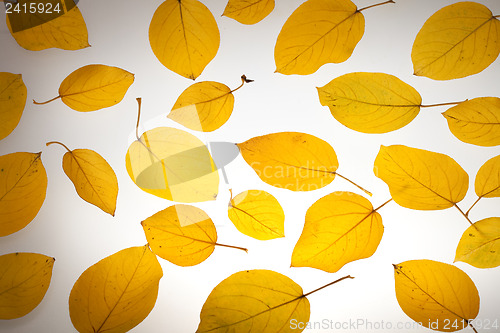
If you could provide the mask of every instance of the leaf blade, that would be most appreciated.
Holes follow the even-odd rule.
[[[274,10],[275,2],[274,0],[229,0],[226,6],[222,15],[234,19],[240,23],[250,25],[258,23],[270,14]]]
[[[27,89],[22,79],[22,74],[14,74],[6,72],[0,72],[0,140],[1,140],[8,136],[17,126],[23,113],[25,107],[27,96]]]
[[[486,198],[500,197],[500,155],[490,159],[482,165],[478,172],[476,176],[475,183],[475,192],[479,198],[485,197]]]

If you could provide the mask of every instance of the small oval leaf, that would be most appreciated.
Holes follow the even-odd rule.
[[[243,24],[251,25],[259,22],[269,15],[273,10],[275,6],[275,0],[229,0],[225,8],[223,15],[224,16],[231,18]]]
[[[485,197],[486,198],[500,197],[500,155],[492,158],[482,165],[478,172],[476,176],[475,183],[475,192],[479,198]]]
[[[27,89],[22,79],[22,74],[14,74],[6,72],[0,72],[0,140],[1,140],[8,136],[17,126],[20,120],[25,107],[27,96]]]

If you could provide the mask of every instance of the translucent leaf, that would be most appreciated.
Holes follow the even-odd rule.
[[[28,50],[37,51],[52,48],[57,48],[67,50],[77,50],[89,47],[87,27],[81,13],[73,0],[44,0],[44,12],[35,15],[29,12],[30,4],[37,6],[41,2],[37,0],[20,0],[11,3],[15,4],[19,3],[22,11],[18,12],[13,11],[7,15],[6,23],[12,35],[20,46]],[[23,10],[27,7],[27,11]]]
[[[418,115],[422,100],[418,92],[413,88],[394,76],[382,73],[369,73],[357,72],[343,75],[334,79],[326,85],[318,89],[319,98],[322,105],[330,108],[331,113],[340,123],[353,130],[365,133],[384,133],[396,130],[407,125]]]
[[[453,206],[464,198],[468,189],[468,175],[456,161],[444,154],[398,145],[388,147],[382,146],[375,160],[374,171],[375,175],[387,184],[393,199],[400,205],[407,208],[422,210],[436,210],[445,209]]]
[[[155,55],[164,66],[180,75],[194,80],[199,76],[207,65],[216,56],[220,42],[220,36],[217,24],[211,12],[200,2],[196,0],[166,0],[156,10],[151,21],[149,29],[149,39],[151,47]]]
[[[17,126],[21,118],[26,102],[27,94],[27,90],[22,79],[22,74],[14,74],[6,72],[0,72],[0,140],[1,140],[8,136]]]
[[[396,297],[401,308],[410,318],[428,328],[432,324],[432,329],[440,331],[455,331],[460,330],[468,326],[468,320],[473,320],[479,312],[479,297],[478,292],[473,282],[466,273],[451,265],[429,260],[414,260],[395,265],[395,279]]]
[[[267,270],[251,270],[236,273],[224,280],[215,287],[208,297],[201,311],[200,317],[201,321],[196,332],[198,333],[209,332],[244,332],[253,333],[300,332],[303,330],[291,328],[291,321],[306,323],[309,319],[310,313],[310,305],[303,293],[302,288],[289,278],[281,274]]]
[[[184,131],[174,128],[160,127],[144,132],[140,138],[129,146],[126,157],[126,167],[129,175],[136,185],[146,192],[168,200],[180,202],[195,202],[215,200],[218,192],[219,180],[218,172],[207,146],[194,136]]]
[[[483,5],[475,2],[458,2],[441,9],[431,16],[425,23],[417,35],[413,45],[411,56],[415,75],[424,76],[437,80],[446,80],[464,77],[481,72],[491,64],[498,56],[500,52],[500,22],[494,17],[489,9]]]
[[[492,268],[500,266],[500,217],[491,217],[479,221],[470,226],[463,234],[460,240],[456,250],[455,262],[460,261],[465,262],[477,268]]]
[[[24,316],[29,313],[38,306],[43,299],[49,287],[51,279],[53,266],[55,259],[41,254],[33,253],[12,253],[0,256],[0,319],[14,319]]]
[[[364,34],[364,16],[350,0],[308,0],[295,10],[285,23],[277,39],[274,54],[277,72],[284,74],[311,74],[315,72],[323,65],[327,63],[340,63],[346,61],[351,55],[355,47]]]
[[[6,155],[0,156],[0,236],[4,236],[9,235],[22,229],[34,219],[43,204],[46,195],[47,185],[47,176],[44,167],[40,158],[41,153],[35,153],[19,152]]]
[[[338,166],[338,161],[334,150],[328,143],[312,135],[295,132],[280,132],[253,138],[245,142],[237,144],[245,161],[254,169],[259,178],[270,185],[295,191],[309,191],[318,189],[331,183],[335,177]]]
[[[447,110],[443,115],[446,119],[451,132],[461,141],[472,144],[482,146],[495,146],[500,145],[500,98],[494,97],[477,98],[463,102]]]
[[[257,190],[248,190],[237,195],[229,201],[228,216],[238,230],[244,234],[260,240],[266,240],[284,237],[284,224],[285,216],[281,206],[275,197],[265,191]]]
[[[69,299],[69,310],[72,323],[79,333],[99,333],[103,332],[116,333],[127,332],[143,321],[149,314],[155,305],[158,293],[159,282],[163,274],[161,267],[155,255],[150,251],[147,246],[127,248],[101,260],[84,271],[73,286]]]
[[[359,195],[349,192],[334,192],[316,201],[306,212],[304,229],[292,253],[292,267],[312,267],[332,273],[336,272],[346,264],[356,260],[370,257],[374,254],[381,240],[384,229],[381,216],[373,208],[371,202]]]
[[[478,197],[485,197],[487,198],[500,197],[500,155],[489,160],[481,166],[476,176],[475,183],[475,191]]]
[[[223,15],[224,16],[231,18],[243,24],[251,25],[259,22],[266,17],[273,11],[275,4],[275,0],[229,0],[225,9]]]

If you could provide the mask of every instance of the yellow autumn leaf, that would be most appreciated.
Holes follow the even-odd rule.
[[[13,10],[7,16],[6,22],[9,30],[19,45],[27,50],[36,51],[52,48],[57,48],[67,50],[77,50],[89,47],[87,27],[80,11],[73,0],[45,0],[41,2],[37,0],[20,0],[12,3],[15,4],[19,3],[22,9],[18,12]],[[32,7],[36,7],[37,13],[35,14],[29,13]],[[39,3],[44,4],[42,13],[39,12]],[[23,8],[27,8],[26,12]]]
[[[257,190],[247,190],[231,198],[228,209],[228,216],[238,230],[244,234],[260,240],[266,240],[284,237],[284,224],[285,216],[281,206],[275,197],[265,191]]]
[[[259,22],[266,17],[273,11],[275,4],[275,0],[229,0],[225,8],[223,15],[224,16],[231,18],[243,24],[251,25]]]
[[[22,79],[22,74],[14,74],[6,72],[0,72],[0,140],[1,140],[8,136],[17,126],[21,118],[26,102],[27,94],[27,90]]]
[[[55,259],[41,254],[33,253],[12,253],[0,256],[0,320],[13,319],[25,316],[38,306],[43,299],[49,287],[51,279],[53,266]]]
[[[191,134],[178,129],[166,127],[159,127],[145,132],[135,141],[130,145],[126,155],[126,166],[128,174],[137,186],[146,192],[165,199],[180,202],[197,202],[215,200],[218,192],[219,178],[217,169],[207,147],[197,138]]]
[[[482,165],[478,172],[476,176],[475,183],[475,192],[479,198],[485,197],[486,198],[500,197],[500,155],[492,158]]]
[[[334,79],[326,85],[318,89],[320,103],[324,106],[328,106],[334,118],[347,127],[356,131],[367,133],[384,133],[399,129],[407,125],[418,115],[422,100],[420,95],[415,89],[394,76],[382,73],[370,73],[358,72],[343,75]]]
[[[155,305],[158,293],[159,282],[163,274],[161,267],[156,257],[147,246],[133,247],[122,250],[97,262],[82,273],[72,288],[69,298],[69,310],[72,323],[79,333],[116,333],[127,332],[143,321],[149,314]]]
[[[66,146],[59,142],[48,142],[47,146],[51,144],[58,144],[64,147],[68,151],[64,154],[63,161],[63,169],[65,173],[72,182],[79,196],[84,200],[98,207],[108,214],[114,216],[118,191],[118,183],[117,178],[113,170],[103,157],[94,151],[87,149],[79,149],[71,150]]]
[[[388,186],[393,199],[400,205],[407,208],[422,210],[438,210],[453,207],[465,197],[468,189],[468,175],[457,162],[450,157],[443,154],[399,145],[388,146],[381,146],[374,165],[374,172],[376,176],[384,181]]]
[[[164,66],[180,75],[195,80],[208,64],[217,54],[220,42],[220,36],[217,24],[211,12],[199,0],[165,0],[157,9],[154,14],[149,27],[149,39],[151,47],[155,55]]]
[[[447,80],[465,77],[482,71],[490,65],[498,56],[500,52],[500,22],[487,7],[479,3],[467,1],[468,2],[460,2],[444,7],[431,16],[425,23],[417,35],[414,42],[411,55],[415,75],[423,76],[438,80]]]
[[[87,65],[76,70],[64,79],[60,86],[58,96],[45,102],[33,102],[36,104],[46,104],[60,98],[64,104],[77,111],[84,112],[95,111],[104,108],[110,107],[117,104],[122,100],[128,89],[134,81],[134,74],[128,72],[120,68],[109,66],[108,65]]]
[[[462,102],[443,113],[443,115],[446,119],[451,132],[461,141],[472,144],[482,146],[495,146],[500,145],[500,98],[494,97],[482,97]]]
[[[310,267],[333,273],[341,269],[347,263],[372,256],[375,252],[382,238],[384,229],[381,216],[374,210],[370,201],[357,194],[349,192],[334,192],[316,201],[306,212],[304,229],[293,251],[291,263],[291,267]]]
[[[19,152],[0,156],[0,236],[4,236],[9,235],[22,229],[30,223],[35,218],[43,203],[46,195],[47,187],[47,176],[40,157],[42,153]]]
[[[473,282],[467,274],[454,266],[439,262],[428,260],[413,260],[394,265],[396,297],[401,308],[411,319],[425,327],[440,331],[448,332],[460,330],[468,326],[468,321],[474,319],[479,311],[479,298],[478,291]]]
[[[472,225],[463,233],[456,250],[455,262],[460,261],[465,262],[477,268],[492,268],[500,266],[500,217],[491,217],[476,222]]]

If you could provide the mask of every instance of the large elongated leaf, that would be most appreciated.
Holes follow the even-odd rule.
[[[13,319],[21,317],[27,314],[37,307],[44,297],[49,287],[51,279],[53,266],[55,259],[41,254],[33,253],[12,253],[0,256],[0,319]]]
[[[229,0],[225,8],[223,15],[231,18],[243,24],[251,25],[259,22],[266,17],[273,11],[275,4],[275,0]]]
[[[199,0],[166,0],[156,10],[151,21],[149,29],[149,39],[151,47],[155,55],[164,66],[180,75],[194,80],[200,75],[206,66],[216,56],[220,42],[220,36],[216,21],[210,11]]]
[[[337,271],[349,262],[369,257],[375,252],[381,240],[384,229],[381,216],[373,208],[370,201],[359,195],[349,192],[334,192],[316,201],[307,211],[304,228],[292,254],[292,267],[314,267],[332,273]]]
[[[475,192],[479,198],[485,197],[486,198],[500,197],[500,155],[490,159],[482,165],[477,174],[475,180]]]
[[[259,178],[270,185],[295,191],[309,191],[318,189],[331,183],[335,177],[338,166],[338,161],[334,150],[328,143],[312,135],[295,132],[280,132],[253,138],[245,142],[238,144],[242,155],[245,160],[256,172]]]
[[[418,115],[422,100],[420,95],[415,89],[394,76],[382,73],[359,73],[346,74],[334,79],[326,85],[318,89],[319,98],[322,105],[329,107],[334,118],[347,127],[354,130],[365,133],[386,133],[403,127],[409,123]]]
[[[20,152],[6,155],[0,156],[0,236],[5,236],[11,234],[20,230],[30,223],[35,217],[43,204],[46,195],[47,185],[47,176],[40,157],[42,153],[34,153]]]
[[[498,56],[500,52],[500,23],[487,7],[479,3],[467,1],[453,4],[443,8],[431,16],[424,24],[415,39],[411,53],[415,75],[425,76],[437,80],[446,80],[464,77],[481,72],[491,64]]]
[[[388,185],[393,199],[403,207],[422,210],[434,210],[445,209],[453,206],[464,198],[468,189],[468,175],[457,162],[447,155],[400,145],[394,145],[387,147],[382,145],[375,161],[374,170],[375,175],[381,179]]]
[[[27,90],[22,79],[22,74],[14,74],[6,72],[0,72],[0,140],[1,140],[8,136],[17,126],[21,118],[26,102],[27,94]]]
[[[45,0],[41,2],[37,0],[20,0],[12,2],[15,6],[18,2],[21,9],[18,13],[12,9],[12,13],[7,14],[7,25],[12,35],[20,46],[28,50],[37,51],[52,48],[58,48],[66,50],[76,50],[89,47],[87,27],[81,13],[73,0]],[[43,13],[38,12],[38,4],[45,4]],[[30,13],[30,9],[34,5],[37,10],[36,14]]]
[[[482,146],[495,146],[500,145],[500,98],[494,97],[477,98],[463,102],[447,110],[443,115],[446,119],[451,132],[461,141],[472,144]]]
[[[402,309],[410,318],[428,328],[432,325],[432,329],[440,331],[456,331],[468,327],[468,321],[474,319],[479,311],[479,297],[477,289],[467,274],[454,266],[439,262],[428,260],[410,260],[394,266],[396,295],[398,302]]]
[[[81,333],[92,333],[111,332],[116,333],[127,332],[136,326],[146,318],[155,305],[158,293],[159,282],[163,274],[161,267],[156,257],[147,246],[127,248],[103,259],[83,272],[72,288],[69,299],[69,309],[71,320],[75,328]]]
[[[500,266],[500,217],[491,217],[476,222],[472,225],[463,233],[456,250],[455,261],[460,261],[465,262],[475,267],[482,268],[491,268]]]

